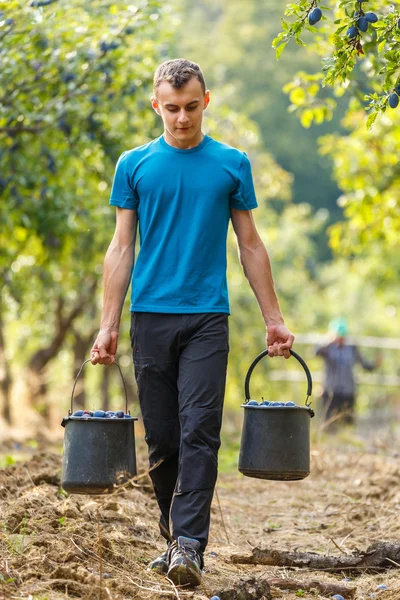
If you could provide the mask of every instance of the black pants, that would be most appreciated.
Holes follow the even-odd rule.
[[[216,313],[198,314],[165,314],[132,312],[131,339],[138,392],[149,452],[150,467],[157,465],[150,473],[161,512],[160,529],[163,536],[168,539],[184,536],[200,540],[202,552],[207,545],[210,521],[210,509],[217,476],[217,456],[220,445],[220,436],[228,354],[228,315]]]
[[[346,394],[330,392],[325,391],[323,394],[323,403],[325,410],[325,420],[328,420],[335,416],[339,417],[334,422],[349,424],[353,424],[354,420],[355,398],[354,394]]]

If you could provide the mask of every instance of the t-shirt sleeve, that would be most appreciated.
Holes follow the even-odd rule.
[[[250,210],[255,208],[258,206],[255,193],[252,175],[251,165],[246,153],[242,152],[242,158],[238,172],[237,186],[230,196],[230,207],[239,210]]]
[[[110,199],[109,203],[112,205],[127,209],[136,209],[139,203],[139,199],[137,194],[131,184],[131,179],[127,170],[127,152],[124,152],[120,157],[117,163],[114,176]]]

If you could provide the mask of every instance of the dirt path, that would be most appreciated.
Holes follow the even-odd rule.
[[[53,600],[64,598],[130,599],[153,600],[185,598],[204,600],[217,593],[222,599],[235,597],[227,591],[240,590],[240,582],[255,577],[255,582],[273,578],[294,578],[305,583],[311,580],[342,582],[348,573],[331,574],[295,569],[232,564],[230,555],[250,553],[254,545],[280,550],[311,551],[334,555],[365,549],[376,540],[400,540],[400,467],[399,458],[351,450],[340,452],[331,444],[319,446],[312,456],[312,475],[304,481],[286,483],[254,480],[235,474],[220,476],[212,510],[212,530],[207,554],[203,588],[195,591],[178,591],[166,580],[145,570],[146,563],[164,548],[157,531],[157,510],[148,480],[108,497],[67,496],[59,486],[61,459],[60,453],[43,452],[35,454],[32,459],[0,471],[0,598],[24,598],[34,600]],[[356,588],[354,599],[400,600],[400,571],[394,570],[355,576],[343,584]],[[273,587],[262,596],[256,585],[252,590],[237,596],[241,600],[280,598],[330,598],[315,591],[287,590]],[[377,585],[383,583],[390,589],[377,592]]]

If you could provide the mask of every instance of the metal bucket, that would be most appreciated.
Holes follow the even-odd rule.
[[[115,484],[128,479],[136,475],[136,461],[134,427],[134,422],[138,419],[133,417],[127,418],[73,417],[73,400],[76,383],[84,366],[91,359],[87,359],[82,365],[75,380],[71,396],[71,407],[68,413],[68,417],[64,418],[61,424],[65,429],[61,484],[62,488],[70,493],[79,494],[106,494],[112,492]],[[119,364],[113,363],[118,367],[123,383],[125,394],[125,414],[129,414],[128,409],[127,391]]]
[[[244,419],[241,442],[238,468],[240,472],[249,477],[272,480],[299,480],[308,476],[310,472],[310,420],[314,413],[308,402],[312,392],[312,381],[311,374],[304,360],[295,352],[291,350],[291,354],[299,361],[306,373],[308,384],[307,395],[305,406],[256,406],[248,405],[250,398],[250,377],[255,366],[263,357],[269,355],[266,350],[257,356],[251,365],[246,376],[245,387]]]

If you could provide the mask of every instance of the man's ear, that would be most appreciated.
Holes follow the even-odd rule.
[[[153,96],[151,100],[152,106],[155,111],[158,115],[161,115],[160,111],[159,104],[156,98]]]
[[[205,110],[208,106],[210,101],[210,92],[211,91],[207,90],[204,97],[204,108]]]

